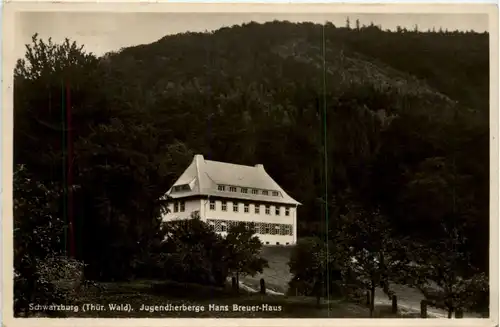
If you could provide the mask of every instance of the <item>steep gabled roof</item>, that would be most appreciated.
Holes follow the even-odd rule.
[[[292,198],[269,176],[262,165],[250,166],[207,160],[201,155],[195,155],[192,162],[167,193],[173,198],[181,198],[196,195],[212,196],[277,203],[298,205],[301,204]],[[236,192],[229,192],[228,187],[230,186],[248,188],[248,193]],[[265,190],[269,191],[269,195],[256,194],[252,194],[251,189]],[[189,185],[190,187],[185,190],[172,192],[175,186]],[[218,190],[218,185],[225,185],[227,190],[223,191]],[[278,196],[272,196],[272,191],[277,191],[281,194]]]

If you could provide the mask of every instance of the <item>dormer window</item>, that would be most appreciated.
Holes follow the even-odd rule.
[[[172,191],[175,192],[186,191],[190,191],[191,189],[189,185],[188,184],[185,184],[181,185],[177,185],[172,188]]]
[[[279,192],[277,191],[273,191],[272,194],[274,196],[279,196]]]
[[[218,185],[218,191],[225,191],[225,186],[223,185]]]
[[[241,188],[241,193],[247,193],[248,191],[248,189],[246,188]]]
[[[267,190],[263,190],[262,193],[264,195],[268,195],[268,191]]]
[[[230,192],[236,192],[237,190],[237,188],[235,187],[230,187]]]

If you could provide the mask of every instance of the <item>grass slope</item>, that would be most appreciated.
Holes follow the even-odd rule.
[[[268,260],[269,268],[264,269],[263,273],[255,276],[246,276],[241,279],[241,282],[255,289],[260,289],[260,279],[262,278],[265,280],[267,288],[273,291],[286,294],[288,287],[288,283],[292,277],[289,271],[288,263],[293,247],[269,246],[265,246],[262,250],[262,256]]]

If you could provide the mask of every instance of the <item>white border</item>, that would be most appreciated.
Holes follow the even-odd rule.
[[[498,7],[490,4],[357,4],[350,3],[318,4],[279,4],[237,3],[226,4],[204,3],[191,4],[181,3],[161,3],[150,1],[111,1],[104,3],[67,1],[58,3],[42,0],[37,3],[22,0],[3,4],[2,81],[3,108],[1,121],[3,133],[2,138],[2,173],[3,261],[2,308],[5,326],[88,326],[206,326],[210,325],[227,326],[335,326],[339,325],[352,326],[491,326],[498,325],[498,236],[499,198],[498,187],[499,183],[498,164],[498,71]],[[311,319],[198,319],[191,318],[177,319],[146,319],[138,318],[116,319],[79,319],[75,318],[61,319],[40,318],[20,319],[13,318],[12,302],[13,296],[12,275],[13,249],[12,216],[12,172],[13,128],[12,101],[13,69],[15,64],[14,51],[14,30],[16,13],[25,11],[92,12],[157,12],[242,13],[248,12],[257,13],[305,13],[416,13],[485,13],[489,15],[490,47],[490,183],[490,306],[491,310],[489,319]]]

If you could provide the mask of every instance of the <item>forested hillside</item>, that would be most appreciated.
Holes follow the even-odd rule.
[[[400,236],[423,242],[446,237],[442,222],[450,222],[462,231],[474,265],[487,272],[489,240],[489,35],[470,32],[383,31],[376,26],[340,28],[329,24],[323,26],[306,23],[273,22],[265,24],[252,23],[207,33],[190,33],[166,36],[155,43],[128,48],[98,58],[82,52],[69,42],[57,51],[55,45],[35,39],[25,62],[20,62],[15,75],[15,163],[24,165],[33,178],[42,182],[53,182],[65,192],[64,202],[50,209],[64,215],[77,239],[66,238],[66,247],[73,249],[77,258],[84,259],[95,276],[118,278],[130,269],[154,232],[162,205],[160,198],[198,152],[209,159],[251,165],[262,163],[271,176],[293,197],[302,203],[299,209],[299,237],[315,235],[325,238],[326,231],[335,231],[340,216],[355,202],[367,210],[378,210]]]

